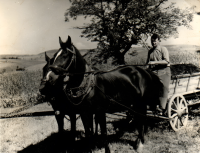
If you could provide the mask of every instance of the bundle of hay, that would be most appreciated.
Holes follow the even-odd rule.
[[[175,75],[189,74],[196,73],[200,72],[200,68],[192,64],[178,64],[174,65],[171,65],[171,70],[172,76]]]

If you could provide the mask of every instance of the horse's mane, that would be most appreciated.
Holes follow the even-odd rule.
[[[87,64],[89,63],[85,60],[84,56],[82,56],[80,52],[74,44],[71,45],[74,47],[74,48],[77,54],[78,53],[79,53],[81,57],[82,57],[86,64]]]
[[[75,49],[75,50],[79,52],[79,51],[75,45],[73,43],[72,45]]]

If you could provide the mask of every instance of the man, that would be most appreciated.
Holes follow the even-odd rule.
[[[169,88],[169,84],[171,79],[171,74],[169,58],[169,54],[167,48],[160,45],[160,39],[159,35],[155,34],[153,34],[151,38],[151,43],[153,47],[149,50],[146,64],[150,66],[148,67],[156,74],[157,74],[163,84],[163,87],[162,92],[159,98],[160,102],[160,106],[156,109],[162,113],[166,112],[165,111],[168,97]]]

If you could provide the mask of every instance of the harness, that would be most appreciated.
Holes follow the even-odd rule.
[[[84,99],[90,92],[93,88],[95,84],[94,83],[94,74],[92,73],[88,74],[89,73],[84,74],[84,77],[82,82],[79,87],[69,88],[65,88],[68,86],[66,85],[65,84],[63,90],[68,100],[74,105],[80,105]],[[90,69],[89,68],[86,64],[86,70]]]
[[[84,77],[82,82],[79,87],[69,88],[67,88],[67,85],[64,85],[63,90],[68,100],[74,105],[79,105],[83,102],[84,98],[88,95],[93,88],[94,87],[98,88],[105,96],[109,101],[117,103],[124,106],[124,107],[129,108],[125,106],[116,101],[112,98],[104,93],[95,83],[95,75],[105,73],[111,72],[111,71],[115,70],[115,69],[104,71],[96,71],[90,70],[89,66],[87,64],[86,66],[86,72],[76,73],[67,73],[66,76],[71,76],[84,74]],[[116,68],[116,69],[120,67],[124,67],[126,65],[122,65]]]

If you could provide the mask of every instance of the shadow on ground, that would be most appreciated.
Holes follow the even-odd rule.
[[[104,148],[104,141],[100,135],[96,136],[97,137],[94,136],[90,141],[90,148],[88,148],[88,145],[86,139],[85,140],[83,131],[77,131],[76,134],[76,138],[78,138],[78,140],[76,140],[75,144],[72,143],[71,134],[70,136],[70,131],[66,131],[61,135],[57,134],[59,133],[54,133],[52,134],[42,141],[34,145],[31,145],[20,151],[17,153],[61,153],[72,152],[79,153],[86,152],[91,149],[92,150]],[[137,132],[136,130],[134,120],[131,124],[129,121],[122,119],[124,120],[122,120],[107,122],[107,126],[109,123],[113,127],[112,129],[108,128],[108,134],[107,139],[109,143],[120,143],[125,145],[129,144],[130,146],[134,146],[135,140],[137,136]],[[122,137],[125,132],[131,132],[132,134],[131,140],[123,139]]]

